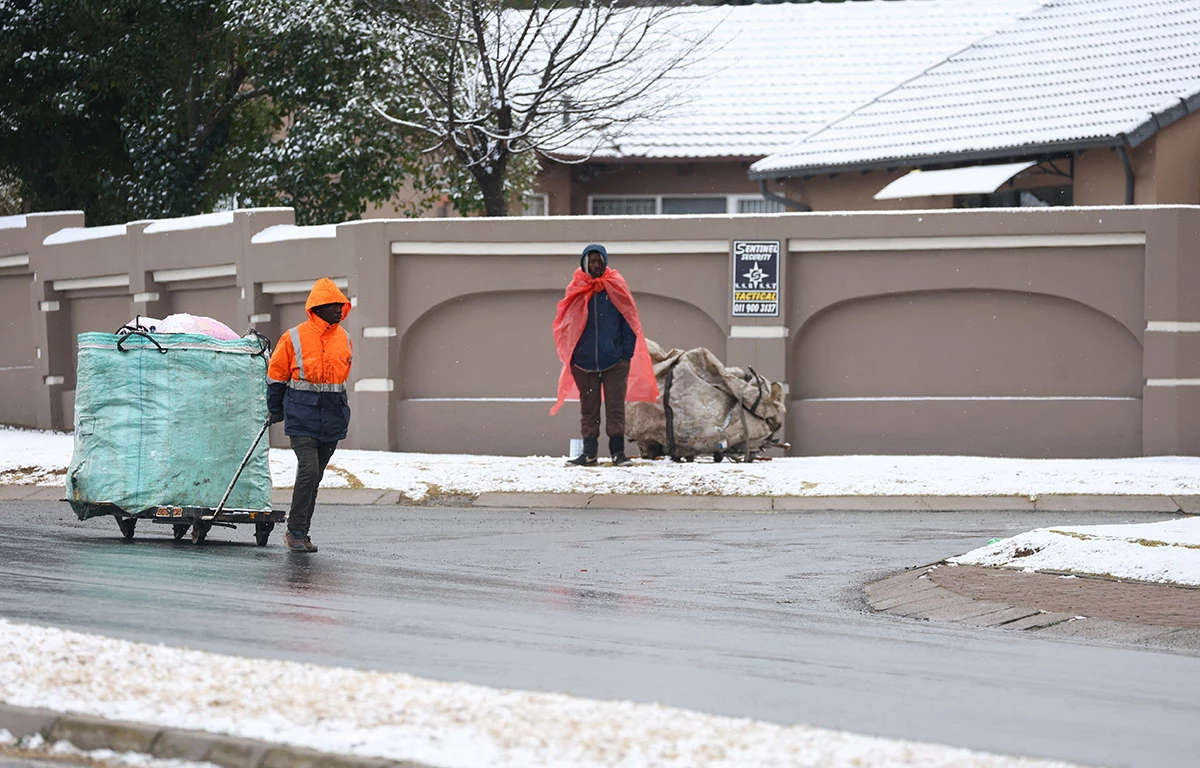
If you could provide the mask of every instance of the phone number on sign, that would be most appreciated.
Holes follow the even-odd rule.
[[[767,314],[774,315],[777,311],[777,302],[735,302],[733,310],[734,314]]]

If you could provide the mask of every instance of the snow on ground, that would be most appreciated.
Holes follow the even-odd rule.
[[[0,702],[175,727],[180,723],[199,724],[204,730],[345,754],[411,760],[449,768],[588,768],[607,765],[627,768],[800,766],[1048,768],[1066,763],[990,755],[946,746],[871,737],[798,725],[784,726],[754,720],[717,716],[653,704],[585,699],[559,694],[516,691],[428,680],[407,675],[315,666],[296,662],[242,658],[136,643],[56,629],[0,621]]]
[[[1200,585],[1200,516],[1149,524],[1080,526],[1042,528],[998,541],[958,557],[950,558],[950,563],[1015,568],[1031,571],[1042,570],[1065,571],[1152,582]]]
[[[439,493],[472,495],[488,492],[530,492],[760,496],[879,496],[906,495],[1023,496],[1033,498],[1046,494],[1200,495],[1200,457],[1156,457],[1117,459],[1036,460],[950,456],[836,456],[777,458],[745,464],[702,460],[692,463],[635,459],[630,467],[568,467],[563,456],[518,457],[384,452],[343,449],[335,452],[321,487],[357,487],[398,490],[414,501]],[[0,428],[0,483],[56,485],[62,483],[73,445],[71,434]],[[295,456],[289,449],[270,449],[270,469],[275,487],[291,487],[294,478]]]
[[[1200,495],[1200,457],[1155,457],[1116,459],[1012,459],[951,456],[844,456],[779,458],[749,464],[634,460],[633,466],[584,468],[565,466],[564,457],[514,457],[338,450],[329,466],[321,487],[392,489],[416,501],[438,494],[474,495],[489,492],[532,492],[757,496],[882,496],[905,495],[1036,497],[1051,494],[1147,495]],[[997,542],[954,559],[958,563],[1072,572],[1167,583],[1200,585],[1200,516],[1160,524],[1039,529]],[[0,428],[0,483],[61,485],[72,452],[70,434]],[[295,456],[289,449],[270,450],[270,469],[275,487],[291,487],[295,471]]]

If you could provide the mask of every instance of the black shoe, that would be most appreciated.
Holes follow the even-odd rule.
[[[595,455],[580,454],[582,455],[568,461],[567,463],[571,465],[582,466],[596,466],[598,462]]]
[[[612,466],[623,466],[631,464],[631,460],[623,453],[617,453],[612,456]]]

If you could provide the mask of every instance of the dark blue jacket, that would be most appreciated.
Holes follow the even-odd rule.
[[[611,301],[604,290],[590,297],[588,304],[588,314],[586,326],[572,356],[572,364],[587,371],[604,371],[622,361],[630,361],[634,354],[636,339],[635,333]],[[592,251],[600,252],[606,266],[608,262],[607,253],[603,246],[593,244],[586,247],[581,260],[581,268],[587,272],[587,254]]]

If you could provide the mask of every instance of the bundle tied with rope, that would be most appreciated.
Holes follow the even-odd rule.
[[[638,444],[641,455],[648,458],[664,456],[685,460],[704,455],[741,461],[751,461],[767,448],[788,446],[775,438],[784,421],[786,402],[783,385],[766,379],[750,368],[726,367],[709,349],[665,350],[648,338],[646,342],[661,395],[657,403],[631,402],[627,404],[626,436]]]

